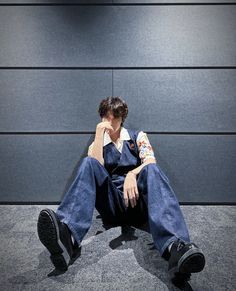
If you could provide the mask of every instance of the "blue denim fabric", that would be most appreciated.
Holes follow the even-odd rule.
[[[151,234],[156,247],[162,255],[167,246],[173,241],[180,238],[186,242],[190,242],[189,233],[181,210],[178,201],[166,175],[163,172],[158,164],[148,164],[143,167],[137,177],[137,184],[139,192],[139,198],[136,205],[133,209],[130,204],[128,208],[125,207],[123,195],[123,188],[124,175],[119,177],[123,178],[115,181],[108,170],[96,159],[92,157],[85,157],[79,166],[76,177],[60,204],[56,212],[60,220],[68,225],[76,241],[80,243],[91,226],[94,208],[101,214],[103,222],[113,224],[114,226],[126,223],[134,226],[148,221]]]

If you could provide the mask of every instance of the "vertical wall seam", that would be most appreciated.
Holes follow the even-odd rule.
[[[112,70],[112,97],[114,92],[113,91],[113,67]]]

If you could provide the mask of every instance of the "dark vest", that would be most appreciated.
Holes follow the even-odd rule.
[[[137,145],[136,141],[138,134],[141,131],[126,128],[130,136],[130,140],[124,140],[123,143],[122,153],[120,153],[116,147],[113,142],[111,142],[105,146],[103,148],[104,167],[106,168],[113,182],[119,190],[123,191],[123,186],[125,177],[127,172],[141,165],[141,160],[139,157],[138,145]]]

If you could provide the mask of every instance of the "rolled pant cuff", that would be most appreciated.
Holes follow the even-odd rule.
[[[174,237],[169,238],[164,244],[160,250],[160,252],[161,256],[162,256],[165,250],[169,245],[170,243],[177,240],[178,238],[176,236],[172,236]]]

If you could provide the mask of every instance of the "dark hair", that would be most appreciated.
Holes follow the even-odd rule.
[[[115,96],[115,97],[110,96],[101,101],[99,107],[98,112],[101,118],[106,117],[109,111],[110,112],[111,112],[115,118],[117,118],[122,117],[122,121],[121,126],[123,126],[123,124],[128,114],[128,107],[125,101],[119,96]]]

